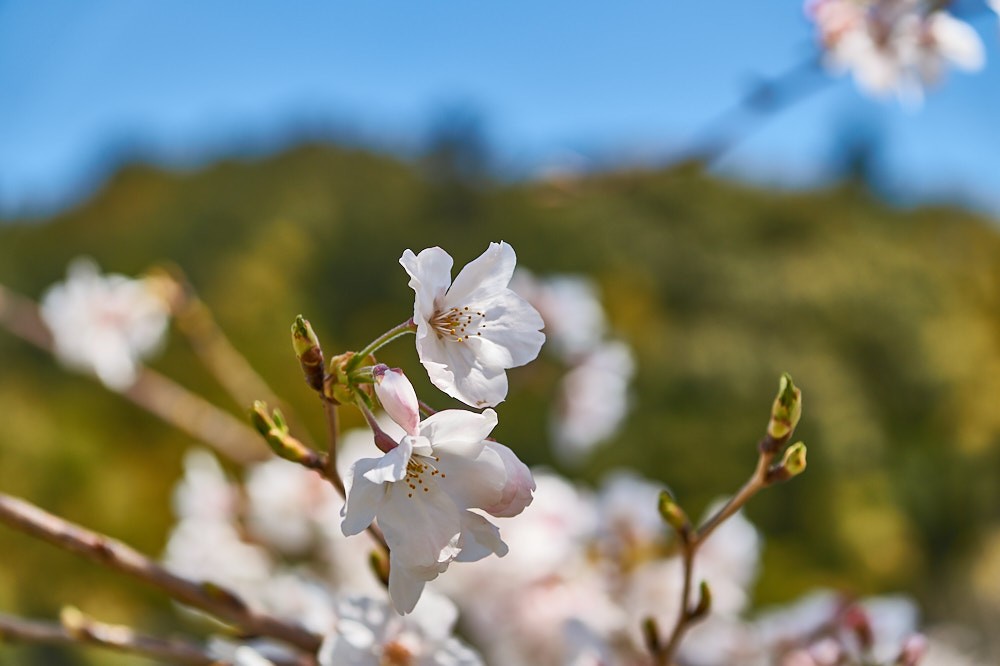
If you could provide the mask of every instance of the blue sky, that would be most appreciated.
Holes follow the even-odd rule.
[[[168,2],[49,0],[0,0],[0,212],[49,209],[77,198],[101,176],[98,165],[114,148],[137,143],[173,166],[195,165],[235,150],[273,150],[304,125],[336,127],[341,135],[389,149],[411,150],[437,111],[464,104],[480,110],[502,165],[526,175],[553,165],[665,159],[710,119],[733,103],[755,77],[774,76],[810,56],[812,35],[798,0],[687,2],[672,0],[460,0],[347,0]],[[980,11],[974,23],[987,45],[988,67],[977,75],[953,74],[917,112],[862,97],[848,79],[837,79],[806,101],[778,115],[719,163],[723,173],[776,185],[810,184],[828,173],[828,157],[847,131],[860,122],[879,128],[884,137],[884,172],[901,201],[955,197],[1000,214],[1000,20]],[[981,3],[968,0],[959,7],[981,10]]]

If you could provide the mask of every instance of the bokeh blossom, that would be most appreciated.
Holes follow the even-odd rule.
[[[474,651],[451,635],[457,616],[457,608],[441,595],[427,594],[418,603],[413,613],[405,617],[398,616],[385,602],[365,597],[351,597],[340,601],[336,606],[335,630],[328,635],[319,654],[319,666],[481,666],[482,660]]]
[[[536,310],[508,287],[516,265],[516,255],[509,244],[492,243],[482,255],[465,266],[451,282],[452,257],[439,247],[428,248],[416,254],[406,249],[399,261],[410,276],[409,285],[415,293],[413,321],[416,325],[416,345],[419,357],[434,385],[449,395],[473,407],[495,406],[506,398],[508,386],[505,370],[526,364],[536,357],[545,339],[542,319]]]
[[[92,260],[80,258],[70,264],[66,280],[49,288],[42,298],[40,312],[52,335],[56,357],[69,367],[94,374],[107,386],[115,390],[125,390],[135,381],[140,363],[159,349],[164,341],[169,319],[168,304],[154,290],[150,281],[133,279],[117,274],[100,275],[98,266]]]
[[[924,89],[937,83],[950,65],[970,72],[981,69],[984,63],[984,46],[972,27],[934,4],[920,0],[811,0],[807,5],[807,14],[816,22],[818,37],[825,52],[827,67],[836,72],[850,71],[861,89],[880,97],[893,92],[903,101],[914,103],[921,101]]]

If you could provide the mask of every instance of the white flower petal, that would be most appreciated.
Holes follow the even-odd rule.
[[[417,256],[408,248],[400,258],[400,263],[410,276],[409,286],[414,289],[416,296],[414,318],[418,324],[423,320],[429,319],[433,315],[435,307],[440,304],[451,282],[451,271],[454,259],[438,246],[423,250]]]
[[[497,243],[491,242],[487,250],[477,258],[463,267],[449,289],[445,305],[467,305],[480,302],[498,292],[507,290],[516,264],[516,256],[512,247],[505,242]]]
[[[390,560],[389,591],[390,599],[394,608],[401,614],[407,614],[413,611],[420,597],[426,583],[434,578],[447,567],[447,563],[441,565],[422,567],[408,566],[393,556]]]
[[[472,562],[480,560],[492,554],[502,557],[508,553],[508,546],[502,541],[498,528],[483,517],[470,511],[465,511],[462,515],[462,537],[459,543],[461,550],[455,561]]]
[[[378,519],[393,556],[406,566],[428,566],[449,562],[459,551],[458,540],[461,529],[459,509],[448,495],[442,491],[434,481],[427,478],[423,484],[390,483],[386,496],[378,513]]]
[[[435,464],[440,474],[438,484],[461,507],[486,509],[502,503],[507,477],[507,470],[504,462],[496,450],[483,446],[478,456],[471,458],[436,449],[437,460]]]
[[[413,442],[410,436],[404,436],[396,447],[378,459],[368,459],[376,462],[364,472],[364,478],[373,483],[381,483],[401,481],[406,476],[407,468],[412,452]]]
[[[345,536],[357,534],[366,529],[373,521],[384,500],[386,493],[385,483],[370,481],[365,475],[379,463],[381,459],[362,459],[357,461],[352,469],[353,481],[342,512],[343,520],[341,526],[342,531]]]
[[[484,445],[484,441],[497,425],[497,417],[494,410],[487,408],[484,412],[478,413],[461,410],[444,410],[431,415],[420,424],[420,434],[433,442],[434,451],[441,450],[456,455],[472,458],[478,456]]]

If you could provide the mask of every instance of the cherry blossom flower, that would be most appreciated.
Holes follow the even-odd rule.
[[[981,41],[972,27],[943,10],[933,8],[920,0],[815,0],[807,4],[807,11],[816,23],[828,67],[835,71],[851,71],[860,88],[878,96],[893,92],[905,102],[920,102],[924,88],[939,82],[949,64],[967,71],[981,70],[984,60],[984,49]]]
[[[508,387],[506,369],[526,364],[536,357],[546,337],[540,330],[544,324],[540,315],[529,303],[508,288],[516,263],[515,251],[506,243],[492,243],[483,254],[463,268],[452,283],[451,276],[453,259],[439,247],[428,248],[416,254],[406,249],[399,261],[410,276],[409,286],[415,291],[414,317],[418,355],[434,385],[449,395],[475,407],[495,406],[505,399]]]
[[[156,295],[149,282],[115,274],[101,275],[96,264],[90,259],[77,259],[69,265],[67,281],[52,286],[44,295],[41,302],[41,316],[52,333],[56,357],[68,367],[94,373],[108,387],[115,390],[125,390],[135,381],[140,361],[153,353],[162,345],[168,324],[168,307],[165,301]]]
[[[481,666],[482,660],[476,653],[451,635],[457,616],[457,610],[451,602],[441,595],[427,594],[417,605],[412,615],[402,617],[392,612],[386,603],[367,597],[352,597],[339,602],[336,607],[335,630],[327,636],[319,654],[319,666]]]
[[[438,577],[454,560],[474,561],[495,553],[502,556],[508,551],[496,527],[480,514],[468,510],[476,508],[495,516],[512,516],[521,512],[531,501],[534,482],[528,470],[508,447],[485,439],[497,424],[496,412],[489,408],[481,414],[459,410],[445,410],[418,423],[414,415],[418,413],[416,397],[403,373],[380,366],[375,369],[376,393],[388,412],[406,432],[398,441],[384,446],[382,458],[362,458],[355,463],[341,526],[345,535],[358,534],[377,518],[390,548],[389,593],[395,608],[403,614],[412,611],[426,582]]]
[[[636,367],[629,347],[621,342],[606,342],[599,345],[563,378],[560,386],[558,403],[551,419],[556,451],[567,462],[577,462],[601,442],[611,438],[618,430],[628,411],[628,389]]]
[[[526,299],[540,314],[544,322],[547,342],[554,347],[560,356],[570,360],[589,352],[599,345],[606,332],[607,324],[605,313],[599,297],[599,289],[591,279],[580,275],[557,275],[537,277],[526,269],[518,267],[514,274],[511,283],[511,288]]]

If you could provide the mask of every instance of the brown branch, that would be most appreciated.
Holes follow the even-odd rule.
[[[177,328],[185,335],[199,359],[241,409],[257,400],[264,400],[280,407],[288,420],[301,433],[305,432],[293,409],[282,400],[231,342],[214,317],[211,310],[203,301],[179,266],[169,265],[162,268],[175,288],[171,290],[169,299]]]
[[[784,373],[779,383],[779,390],[772,406],[770,418],[765,435],[758,444],[758,459],[754,472],[733,497],[692,533],[688,519],[671,500],[666,510],[661,499],[661,515],[675,528],[681,543],[683,563],[683,582],[678,616],[667,642],[662,644],[656,634],[655,621],[647,640],[656,666],[668,666],[688,628],[708,614],[711,603],[710,590],[704,582],[701,587],[701,598],[695,606],[691,606],[694,560],[700,548],[717,528],[738,511],[755,495],[764,488],[789,479],[801,473],[805,468],[805,446],[800,442],[785,449],[801,416],[801,391],[795,387],[790,376]],[[773,465],[774,460],[783,449],[785,454],[780,462]]]
[[[129,627],[102,623],[82,616],[75,617],[72,626],[48,622],[29,620],[0,613],[0,642],[17,642],[69,646],[91,645],[126,653],[141,655],[158,661],[180,664],[205,665],[218,664],[218,660],[212,657],[205,647],[197,644],[172,639],[168,640],[137,633]]]
[[[342,497],[346,499],[346,490],[337,466],[337,453],[339,437],[339,415],[337,403],[321,393],[320,398],[322,403],[327,426],[328,446],[325,464],[322,474],[335,488]]]
[[[313,654],[317,652],[322,642],[322,637],[273,616],[253,610],[231,590],[209,583],[198,583],[172,573],[157,563],[127,545],[64,520],[20,499],[0,493],[0,521],[11,527],[112,569],[119,571],[159,589],[181,603],[198,608],[235,625],[250,634],[268,636],[285,642]]]
[[[254,432],[240,420],[154,370],[144,367],[139,370],[137,379],[133,385],[118,393],[135,404],[151,412],[168,423],[211,446],[235,462],[245,463],[267,459],[267,452],[259,443]],[[33,345],[52,354],[53,350],[51,335],[40,317],[35,302],[14,293],[0,285],[0,324],[12,333]]]
[[[161,374],[148,368],[141,368],[135,383],[120,393],[124,397],[182,431],[211,446],[231,460],[243,464],[269,459],[268,451],[261,446],[255,432],[242,421]]]

